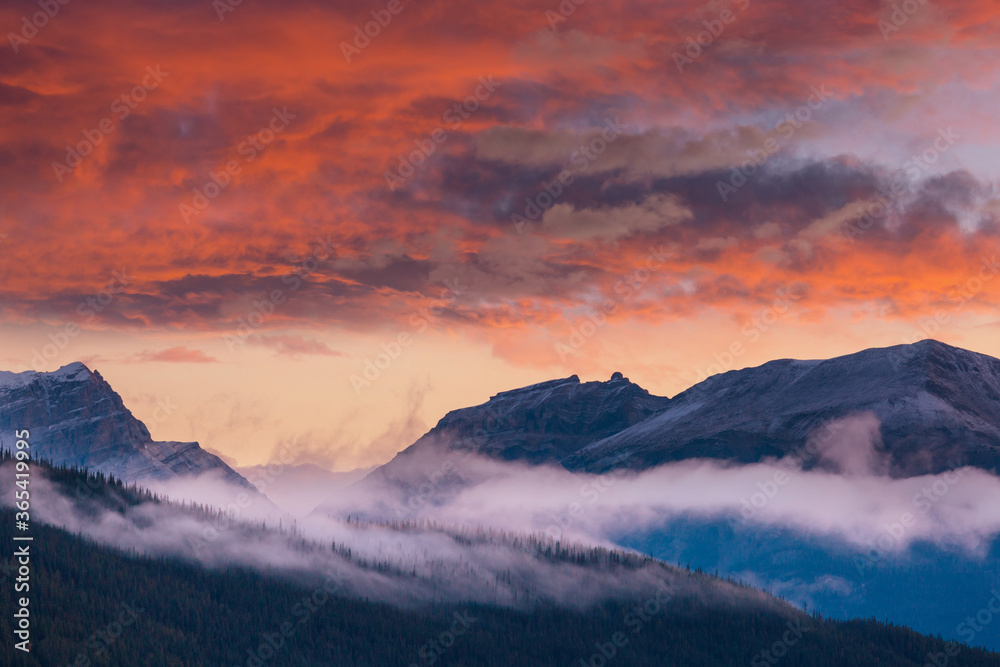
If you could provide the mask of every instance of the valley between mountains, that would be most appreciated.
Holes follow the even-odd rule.
[[[618,655],[624,664],[768,664],[775,645],[788,665],[924,665],[935,656],[961,655],[962,665],[999,664],[1000,633],[990,610],[1000,571],[1000,360],[930,340],[822,361],[783,360],[717,375],[671,398],[656,397],[618,373],[604,382],[582,382],[575,376],[497,393],[485,404],[453,410],[425,435],[376,470],[337,474],[298,461],[239,472],[196,443],[157,442],[99,373],[77,362],[50,373],[0,373],[0,449],[13,450],[15,429],[29,429],[33,464],[33,517],[53,551],[40,542],[38,664],[68,664],[90,625],[83,616],[55,624],[53,612],[91,599],[97,620],[114,613],[116,591],[160,591],[181,606],[144,598],[146,630],[103,648],[106,653],[156,664],[257,664],[262,637],[294,608],[294,597],[336,582],[296,635],[271,648],[277,664],[606,664]],[[213,636],[230,638],[196,659],[182,648],[206,630],[189,622],[191,615],[212,617]],[[366,625],[364,642],[348,641],[342,618],[395,618],[392,626]],[[477,640],[446,647],[433,637],[461,629]],[[266,591],[270,601],[252,618],[240,604]],[[0,484],[5,506],[14,493],[9,455]],[[438,632],[466,610],[479,623]],[[485,637],[511,636],[502,648]]]

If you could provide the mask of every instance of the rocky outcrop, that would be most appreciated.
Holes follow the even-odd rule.
[[[716,375],[673,398],[669,408],[642,422],[578,450],[563,461],[569,469],[597,472],[610,468],[627,455],[626,467],[647,468],[666,462],[690,458],[717,458],[750,463],[769,457],[780,457],[800,451],[810,435],[832,420],[869,412],[879,419],[881,444],[893,475],[904,476],[938,472],[966,463],[995,471],[1000,465],[1000,360],[928,339],[915,344],[868,350],[827,360],[806,361],[778,360],[756,367]]]
[[[158,442],[153,440],[146,426],[126,408],[121,398],[98,373],[77,362],[50,373],[29,371],[21,373],[0,372],[0,448],[13,448],[15,429],[29,429],[33,456],[47,459],[58,465],[67,465],[101,471],[127,482],[140,482],[144,480],[168,480],[182,476],[213,472],[222,480],[256,491],[253,486],[216,456],[204,450],[196,442]]]
[[[450,412],[428,433],[371,476],[384,481],[405,481],[441,467],[435,460],[455,449],[472,451],[494,459],[540,464],[559,464],[569,469],[601,473],[617,467],[644,469],[671,461],[693,458],[714,458],[746,463],[797,453],[821,426],[847,416],[871,412],[880,420],[881,440],[892,474],[902,476],[938,472],[964,463],[992,470],[1000,469],[1000,360],[928,339],[915,344],[868,350],[827,360],[781,360],[713,376],[671,399],[654,396],[617,373],[607,382],[580,382],[577,375],[500,393],[483,404]]]

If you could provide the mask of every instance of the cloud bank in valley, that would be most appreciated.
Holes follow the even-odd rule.
[[[348,593],[406,605],[463,600],[523,607],[544,602],[584,607],[610,597],[635,598],[665,579],[679,591],[721,601],[756,597],[689,581],[674,570],[638,558],[634,567],[613,566],[604,550],[624,535],[659,528],[675,517],[738,518],[746,527],[777,528],[844,541],[861,552],[872,550],[902,558],[915,542],[925,541],[978,558],[1000,531],[1000,478],[977,468],[960,468],[935,475],[896,479],[885,476],[877,420],[868,413],[839,420],[786,459],[739,466],[708,460],[687,460],[640,472],[615,471],[602,475],[578,474],[555,468],[501,462],[455,451],[413,462],[411,485],[389,487],[376,476],[351,486],[336,499],[296,519],[262,498],[255,500],[218,479],[204,477],[158,484],[155,490],[175,503],[144,502],[115,512],[88,495],[61,488],[41,475],[33,478],[33,517],[106,544],[143,553],[185,558],[209,567],[246,566],[309,581],[319,575],[335,577]],[[192,500],[223,512],[175,504]],[[13,496],[6,480],[0,484],[5,500]]]
[[[831,422],[789,457],[748,465],[733,465],[715,460],[687,460],[640,472],[620,470],[603,475],[573,474],[561,468],[537,467],[495,461],[456,451],[418,454],[410,463],[413,473],[403,484],[364,483],[353,486],[321,510],[337,515],[356,511],[386,517],[431,518],[444,522],[498,526],[510,530],[543,532],[552,538],[606,544],[623,534],[661,525],[665,519],[688,515],[712,517],[733,516],[751,526],[786,527],[804,533],[839,538],[862,549],[877,545],[882,552],[901,552],[920,540],[980,555],[1000,529],[1000,478],[983,470],[964,466],[935,475],[901,478],[887,477],[884,452],[880,449],[878,420],[869,413]]]
[[[474,528],[448,529],[426,523],[378,524],[313,517],[294,525],[287,516],[255,521],[235,511],[225,515],[193,506],[149,501],[131,505],[97,495],[81,498],[37,471],[32,478],[32,520],[56,526],[100,543],[142,554],[180,558],[211,568],[245,567],[283,576],[308,586],[322,580],[336,582],[340,593],[410,607],[442,602],[473,602],[525,609],[550,604],[582,609],[610,599],[644,601],[657,590],[678,598],[696,596],[702,603],[721,604],[750,603],[785,608],[757,591],[735,587],[637,556],[612,556],[607,550],[556,544],[555,540]],[[5,466],[0,488],[6,506],[14,496],[9,467]]]

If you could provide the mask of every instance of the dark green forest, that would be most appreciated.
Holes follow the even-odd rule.
[[[31,591],[32,651],[27,655],[15,650],[11,610],[16,609],[10,555],[13,550],[14,510],[0,510],[0,541],[5,545],[0,580],[2,665],[192,665],[409,666],[413,665],[488,666],[582,665],[681,666],[781,665],[811,667],[858,665],[922,667],[926,664],[1000,665],[1000,656],[952,644],[876,620],[834,621],[777,606],[759,609],[722,605],[706,606],[689,597],[658,605],[651,590],[646,611],[634,602],[608,603],[584,612],[541,606],[529,612],[470,604],[441,605],[415,610],[327,593],[322,584],[300,584],[273,575],[241,569],[207,570],[182,561],[128,554],[42,524],[32,524]],[[123,506],[156,499],[107,478],[64,469],[48,469],[46,475],[68,489],[88,488],[93,496]]]

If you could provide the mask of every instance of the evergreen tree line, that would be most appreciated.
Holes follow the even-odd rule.
[[[563,666],[705,667],[762,664],[761,655],[788,634],[790,618],[801,626],[801,635],[774,663],[789,667],[865,666],[880,667],[921,667],[956,651],[953,644],[875,619],[840,621],[784,610],[779,604],[750,607],[702,604],[696,597],[679,597],[661,606],[613,601],[582,611],[539,605],[527,612],[489,605],[443,604],[417,609],[403,609],[240,568],[210,570],[176,559],[131,554],[97,544],[58,528],[34,523],[31,568],[32,651],[26,655],[13,649],[15,594],[9,566],[0,571],[0,665],[251,666],[399,666],[449,665],[457,667]],[[520,540],[541,557],[636,568],[648,559],[643,556],[553,543],[544,538],[471,528],[452,531],[456,538],[490,544]],[[99,474],[52,467],[45,475],[70,490],[83,481],[96,500],[121,510],[142,502],[158,502],[153,494]],[[964,647],[946,663],[968,667],[1000,665],[1000,655]],[[14,509],[0,509],[0,544],[14,545]],[[401,524],[401,530],[419,530],[428,526]],[[5,546],[4,562],[10,563],[11,546]],[[349,548],[332,544],[322,547],[333,550]],[[214,509],[201,507],[192,511],[212,513]],[[0,455],[0,466],[10,459]]]

